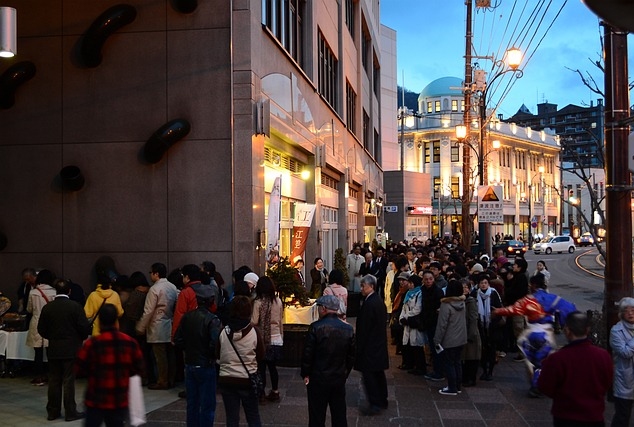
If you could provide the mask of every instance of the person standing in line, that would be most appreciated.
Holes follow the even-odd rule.
[[[18,294],[18,313],[23,314],[28,313],[27,308],[29,296],[30,291],[36,287],[36,283],[37,273],[35,269],[31,268],[25,268],[22,272],[22,278],[23,280],[18,289],[17,296]]]
[[[357,292],[359,289],[360,279],[361,277],[359,272],[360,268],[364,261],[364,259],[361,255],[361,247],[357,245],[353,247],[352,253],[348,254],[346,260],[346,267],[348,271],[349,283],[349,291]]]
[[[489,277],[485,272],[478,277],[478,288],[471,293],[477,303],[478,309],[478,325],[482,346],[481,364],[483,371],[479,380],[488,381],[493,381],[493,370],[496,363],[496,352],[498,344],[502,337],[503,320],[498,317],[492,318],[491,313],[496,309],[502,307],[502,303],[501,298],[496,290],[489,285]]]
[[[433,274],[430,270],[425,270],[422,277],[423,285],[421,288],[422,302],[422,321],[427,342],[429,346],[432,360],[433,368],[432,372],[425,375],[425,379],[432,381],[440,381],[444,380],[444,372],[443,362],[433,344],[441,301],[444,296],[442,289],[435,284],[435,278]]]
[[[90,332],[90,326],[82,308],[78,303],[69,299],[70,285],[66,280],[58,279],[54,284],[57,294],[54,300],[44,306],[40,316],[37,329],[40,335],[49,341],[49,347],[47,353],[49,364],[49,377],[47,411],[49,421],[57,419],[61,416],[62,400],[64,405],[66,421],[73,421],[84,417],[84,413],[77,411],[75,396],[75,378],[73,370],[75,355]]]
[[[364,415],[379,415],[383,409],[388,408],[387,391],[387,385],[385,370],[389,368],[386,327],[387,315],[385,305],[376,291],[377,282],[375,276],[367,275],[361,279],[360,286],[363,303],[359,311],[356,324],[357,330],[357,345],[354,369],[361,372],[368,402],[368,407],[362,411]]]
[[[363,276],[370,274],[376,277],[378,282],[379,268],[378,264],[374,261],[372,252],[367,251],[364,256],[365,262],[360,266],[359,273],[362,277]]]
[[[457,280],[453,279],[448,282],[445,298],[441,299],[441,303],[436,331],[434,337],[434,344],[436,351],[440,352],[445,364],[445,374],[447,378],[448,386],[439,390],[439,393],[445,395],[456,395],[461,392],[462,369],[461,360],[461,356],[463,347],[467,342],[467,331],[465,313],[465,298],[462,284]]]
[[[611,357],[607,351],[592,344],[588,337],[590,327],[587,315],[577,311],[567,315],[564,331],[568,344],[559,350],[551,354],[543,360],[540,374],[537,381],[538,387],[541,392],[553,399],[551,411],[554,427],[603,427],[606,395],[612,383],[613,375],[613,370]]]
[[[476,300],[471,295],[471,285],[469,279],[462,279],[463,292],[465,296],[465,312],[467,332],[467,342],[463,348],[462,356],[463,364],[462,373],[463,371],[462,382],[462,387],[471,387],[476,385],[476,378],[482,350],[482,346],[478,326],[478,309]]]
[[[388,267],[389,261],[385,254],[385,249],[381,246],[376,247],[376,253],[374,261],[378,268],[377,279],[379,294],[385,300],[385,290],[386,278],[388,271],[392,269]]]
[[[96,289],[92,292],[89,295],[84,306],[84,310],[87,318],[93,323],[92,331],[92,335],[97,336],[100,332],[100,322],[98,312],[105,303],[114,305],[117,309],[118,317],[122,316],[124,312],[120,298],[117,292],[112,289],[112,283],[113,281],[109,275],[99,275],[97,278],[98,283]]]
[[[317,300],[319,319],[311,324],[305,340],[301,364],[300,373],[307,388],[307,392],[309,419],[309,427],[325,427],[326,413],[327,407],[330,407],[332,426],[347,427],[345,385],[354,363],[355,352],[354,329],[348,324],[338,319],[339,301],[334,295],[324,295]]]
[[[341,319],[345,321],[346,319],[347,306],[348,290],[342,285],[344,281],[344,276],[342,271],[335,269],[330,272],[328,280],[329,283],[323,291],[323,295],[333,295],[339,299],[340,303],[340,308],[338,314]]]
[[[85,427],[97,427],[104,423],[109,427],[123,427],[129,415],[129,402],[128,398],[129,384],[129,378],[134,375],[143,375],[143,356],[137,342],[131,337],[118,331],[117,327],[118,309],[113,305],[106,302],[99,312],[99,319],[101,326],[101,334],[85,341],[77,355],[75,363],[75,373],[88,378],[84,403],[86,407]]]
[[[171,340],[172,321],[178,294],[176,286],[167,280],[167,267],[161,263],[156,263],[151,266],[150,278],[153,283],[146,297],[143,315],[135,327],[138,335],[147,335],[147,342],[151,345],[157,369],[157,383],[147,385],[149,390],[165,390],[174,386],[175,378],[175,355]]]
[[[258,397],[251,383],[250,376],[257,373],[258,367],[258,362],[264,359],[265,351],[262,338],[258,330],[251,325],[252,307],[248,296],[240,295],[234,297],[231,304],[227,324],[219,336],[219,355],[218,359],[220,367],[218,385],[223,398],[226,416],[226,427],[238,427],[240,420],[240,406],[242,403],[248,427],[261,427],[258,403]]]
[[[279,375],[277,369],[277,362],[282,358],[283,340],[283,312],[284,308],[281,300],[276,294],[276,290],[273,282],[268,276],[263,276],[258,281],[256,289],[256,298],[253,305],[253,310],[251,320],[251,324],[259,328],[262,336],[265,349],[265,357],[263,361],[258,362],[258,370],[262,379],[263,385],[262,395],[258,397],[261,403],[265,403],[265,400],[276,402],[280,400],[279,389]],[[266,375],[267,367],[271,380],[271,390],[267,396],[265,392],[266,386]]]
[[[626,427],[630,425],[631,414],[634,400],[634,298],[626,297],[619,302],[619,317],[620,321],[611,328],[609,340],[614,364],[614,383],[613,388],[615,412],[611,424],[612,427]]]
[[[210,285],[204,285],[196,294],[197,308],[184,314],[174,335],[174,343],[176,347],[184,352],[186,393],[187,403],[187,427],[202,427],[213,426],[215,418],[216,398],[216,356],[218,339],[222,326],[218,317],[210,311],[210,306],[216,296],[215,290]]]
[[[414,274],[407,277],[407,285],[408,289],[404,297],[399,322],[404,328],[402,342],[403,364],[398,368],[407,369],[408,374],[417,375],[426,375],[426,366],[424,350],[426,339],[421,322],[422,302],[422,293],[421,295],[422,279],[418,276]]]
[[[37,386],[43,386],[48,382],[44,362],[44,349],[48,347],[48,341],[39,334],[37,328],[42,308],[49,302],[55,298],[56,292],[52,285],[55,279],[54,274],[49,270],[44,269],[39,272],[36,278],[36,286],[29,292],[28,301],[26,309],[32,316],[30,320],[29,327],[26,339],[26,345],[34,348],[35,354],[34,365],[34,369],[36,376],[30,383]]]
[[[325,268],[323,259],[321,257],[317,257],[314,261],[314,268],[310,269],[311,283],[311,288],[310,293],[312,298],[317,298],[322,295],[325,288],[328,282],[328,272]]]

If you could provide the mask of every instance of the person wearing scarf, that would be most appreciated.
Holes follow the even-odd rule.
[[[483,372],[479,380],[489,381],[493,380],[493,370],[496,360],[496,352],[498,343],[502,337],[502,330],[503,322],[498,318],[492,319],[491,314],[492,309],[502,307],[502,302],[500,296],[497,291],[490,286],[488,274],[484,273],[478,277],[478,288],[472,292],[472,296],[476,299],[478,308],[478,327],[480,334],[482,346],[481,364]]]
[[[283,338],[283,329],[282,325],[283,313],[283,305],[280,299],[275,293],[275,286],[271,279],[267,276],[259,277],[256,288],[256,298],[254,302],[251,324],[260,328],[265,349],[265,357],[263,361],[258,362],[258,369],[263,382],[264,388],[266,388],[266,374],[267,366],[271,379],[271,392],[267,395],[258,396],[261,404],[266,400],[275,402],[280,400],[278,388],[279,377],[276,365],[282,356]]]
[[[404,327],[402,343],[403,343],[403,364],[400,369],[408,369],[408,373],[415,375],[424,375],[426,372],[426,365],[424,353],[425,335],[422,329],[421,318],[420,314],[422,310],[422,295],[421,291],[422,279],[416,275],[412,275],[408,277],[408,290],[403,299],[403,303],[399,321]]]
[[[612,422],[611,426],[630,426],[630,421],[632,408],[634,401],[634,371],[632,368],[634,365],[634,298],[626,297],[619,302],[619,317],[620,321],[611,328],[609,341],[614,363],[614,380],[613,389],[615,413]]]

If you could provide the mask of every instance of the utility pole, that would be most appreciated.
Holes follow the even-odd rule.
[[[471,104],[472,76],[472,16],[473,4],[472,0],[465,0],[467,10],[466,17],[465,56],[465,69],[464,98],[465,108],[463,118],[466,129],[466,139],[470,138],[471,128],[471,120],[470,116]],[[466,143],[463,146],[463,191],[461,219],[461,226],[462,242],[465,249],[469,251],[471,248],[471,240],[473,227],[473,223],[470,216],[470,210],[472,191],[470,183],[471,174],[470,165],[470,144]]]
[[[612,325],[618,322],[618,308],[616,304],[624,297],[632,297],[632,225],[630,220],[624,221],[631,216],[631,196],[632,186],[628,164],[628,139],[629,127],[626,120],[629,116],[627,32],[615,28],[604,22],[604,47],[605,69],[605,107],[604,111],[605,125],[606,185],[607,258],[605,272],[604,313],[607,317],[606,325],[608,334]]]

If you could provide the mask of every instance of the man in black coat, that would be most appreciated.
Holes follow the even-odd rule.
[[[70,284],[63,280],[58,280],[54,285],[57,292],[55,299],[43,307],[37,328],[40,335],[49,341],[47,352],[49,363],[48,400],[47,404],[48,420],[55,420],[61,416],[62,396],[62,388],[66,421],[73,421],[84,417],[83,413],[77,411],[77,407],[75,399],[75,378],[73,367],[76,354],[83,342],[89,335],[91,328],[82,307],[76,302],[69,299]]]
[[[371,275],[366,275],[361,280],[360,290],[364,299],[358,315],[356,324],[357,348],[354,368],[361,372],[369,406],[364,412],[365,415],[375,415],[380,413],[382,409],[386,409],[388,405],[387,396],[387,384],[384,370],[389,368],[386,327],[387,315],[385,304],[376,291],[377,285],[377,278]]]
[[[305,342],[300,373],[307,388],[309,419],[309,427],[325,425],[327,407],[330,406],[332,426],[347,427],[345,388],[346,381],[353,366],[355,353],[354,332],[352,326],[338,318],[337,314],[339,309],[340,303],[339,299],[333,295],[325,295],[316,300],[318,308],[320,320],[311,323]]]

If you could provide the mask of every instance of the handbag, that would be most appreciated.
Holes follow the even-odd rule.
[[[249,371],[242,359],[238,351],[233,342],[230,334],[227,329],[225,329],[228,339],[246,372],[247,372],[249,380],[250,380],[251,388],[257,398],[264,393],[264,386],[262,380],[258,371],[252,374]]]

